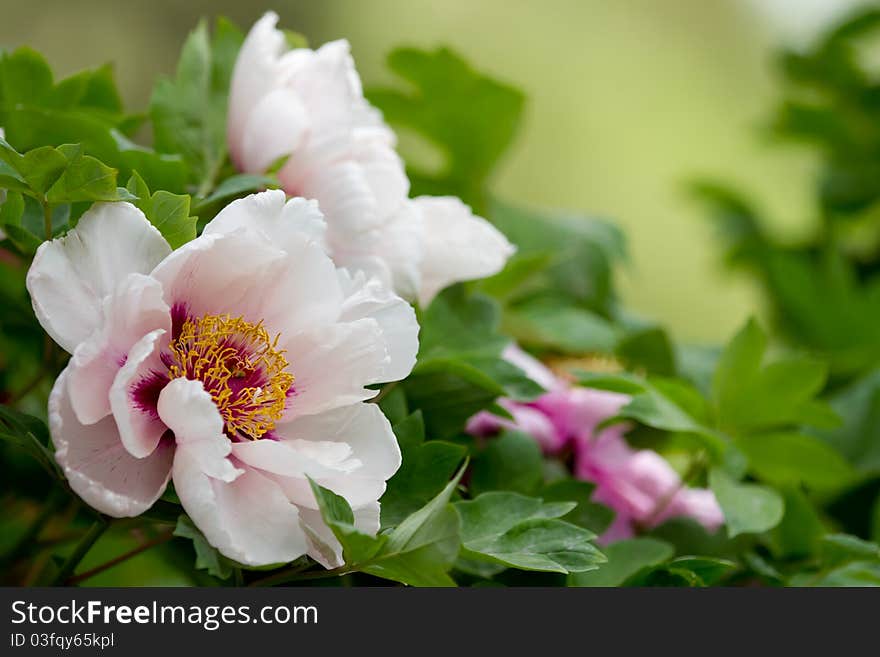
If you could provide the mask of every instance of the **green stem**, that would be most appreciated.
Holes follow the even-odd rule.
[[[170,541],[174,536],[173,531],[169,531],[131,550],[85,572],[75,576],[69,577],[66,582],[67,585],[75,585],[107,570],[152,548]]]
[[[71,576],[76,568],[88,552],[107,529],[109,524],[104,518],[100,518],[93,523],[89,530],[77,545],[73,552],[67,559],[54,579],[52,585],[63,585]]]
[[[53,234],[52,219],[52,212],[51,208],[48,203],[44,202],[42,203],[44,215],[44,222],[45,238],[47,241],[52,239]]]
[[[319,579],[334,577],[345,575],[351,572],[348,567],[345,566],[329,570],[319,570],[303,572],[304,568],[300,567],[285,570],[270,576],[251,582],[248,587],[259,587],[274,586],[287,583],[294,581],[299,581]]]

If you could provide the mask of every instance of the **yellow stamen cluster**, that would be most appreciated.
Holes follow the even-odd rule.
[[[283,351],[277,348],[279,336],[271,337],[261,322],[255,324],[238,317],[227,315],[206,315],[199,319],[188,319],[184,322],[180,334],[169,346],[175,362],[168,367],[171,378],[183,377],[201,381],[205,389],[212,397],[224,420],[226,433],[256,440],[275,426],[275,422],[283,416],[287,393],[294,381],[294,376],[286,371],[288,364]],[[236,379],[251,377],[256,374],[258,380],[265,382],[263,386],[238,388],[230,384]]]

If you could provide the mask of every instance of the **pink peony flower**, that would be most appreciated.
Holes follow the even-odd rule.
[[[262,173],[281,157],[290,156],[277,175],[288,194],[317,200],[328,224],[327,239],[330,253],[338,265],[377,276],[403,296],[426,304],[442,289],[455,282],[490,276],[501,270],[514,249],[500,232],[454,197],[421,197],[409,199],[409,182],[395,148],[395,137],[377,110],[367,103],[346,41],[333,41],[316,50],[301,48],[286,50],[284,34],[275,28],[278,16],[268,12],[251,29],[238,56],[231,84],[227,134],[230,154],[240,172]]]
[[[174,251],[138,209],[128,203],[96,204],[65,237],[42,244],[26,278],[34,309],[44,329],[73,357],[54,385],[49,404],[50,426],[57,459],[74,491],[97,510],[115,517],[139,515],[161,496],[170,478],[186,512],[214,546],[242,564],[261,565],[290,561],[307,553],[328,567],[341,565],[341,548],[321,519],[307,476],[348,499],[361,530],[374,533],[379,529],[379,497],[400,463],[400,452],[390,425],[377,405],[363,402],[376,394],[365,385],[404,378],[416,362],[418,326],[411,306],[375,281],[336,268],[321,246],[325,225],[314,201],[286,198],[278,189],[233,202],[214,218],[201,236]]]
[[[627,395],[570,386],[558,378],[541,363],[512,344],[505,352],[505,358],[518,366],[548,391],[528,405],[504,399],[498,402],[513,415],[513,420],[496,416],[484,411],[471,418],[467,428],[470,433],[480,436],[492,435],[502,429],[514,429],[532,435],[547,454],[557,454],[570,449],[574,457],[573,473],[575,477],[595,484],[594,500],[613,509],[616,515],[613,523],[599,539],[604,544],[633,536],[637,529],[655,527],[671,517],[687,516],[695,519],[708,529],[716,530],[725,521],[712,491],[685,487],[679,476],[666,460],[652,450],[633,450],[623,437],[629,426],[621,423],[598,430],[600,424],[617,413],[630,400]]]

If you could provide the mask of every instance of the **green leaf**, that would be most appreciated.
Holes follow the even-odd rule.
[[[525,434],[517,432],[508,432],[490,441],[474,460],[471,474],[470,489],[473,495],[495,490],[504,490],[527,494],[535,493],[543,480],[543,460],[540,448],[533,438]]]
[[[604,532],[611,525],[615,513],[609,508],[591,500],[596,485],[588,482],[568,478],[552,482],[541,489],[540,496],[546,501],[572,501],[577,503],[576,507],[560,518],[585,528],[598,535]]]
[[[497,333],[500,317],[498,304],[488,297],[478,294],[468,294],[463,285],[456,285],[446,289],[434,299],[421,318],[420,350],[419,354],[420,360],[432,357],[457,356],[498,356],[510,340]]]
[[[722,579],[738,567],[736,563],[728,560],[710,557],[694,557],[687,556],[674,559],[667,563],[661,564],[645,569],[629,578],[626,583],[627,586],[678,586],[699,587],[710,586]]]
[[[172,248],[175,249],[196,237],[196,217],[190,216],[190,197],[186,195],[178,195],[162,190],[156,192],[151,195],[146,184],[138,174],[134,173],[128,183],[127,190],[139,198],[135,204],[142,211],[153,226],[157,228]]]
[[[880,564],[876,561],[851,561],[838,568],[820,571],[819,573],[798,573],[788,581],[788,585],[798,587],[808,586],[813,587],[880,587]]]
[[[117,171],[91,156],[83,155],[81,147],[60,147],[58,150],[63,152],[68,161],[67,167],[46,194],[46,200],[51,204],[79,202],[131,200],[131,196],[126,190],[116,187]]]
[[[51,442],[48,428],[43,421],[35,417],[22,413],[4,405],[0,405],[0,440],[8,442],[23,450],[34,459],[52,476],[60,479],[62,476],[56,463],[53,453],[50,449]]]
[[[728,533],[731,538],[743,533],[760,533],[773,528],[782,520],[784,512],[784,503],[782,498],[776,491],[760,485],[739,483],[719,468],[713,468],[709,475],[709,484],[716,497],[724,515]]]
[[[195,210],[198,215],[200,210],[219,202],[241,196],[247,193],[257,192],[270,188],[277,188],[281,185],[274,176],[251,174],[237,174],[223,180],[207,197],[198,200]]]
[[[523,95],[516,89],[488,78],[475,71],[460,57],[448,49],[442,48],[431,52],[402,47],[392,52],[388,60],[391,69],[410,84],[412,91],[381,90],[375,89],[368,92],[368,99],[380,109],[391,124],[415,130],[439,148],[446,158],[441,171],[434,172],[408,167],[414,194],[455,194],[480,212],[484,210],[486,182],[494,166],[513,138],[524,103]]]
[[[504,565],[522,569],[561,573],[582,572],[596,567],[605,558],[590,542],[595,536],[592,532],[557,519],[571,511],[577,504],[573,502],[545,503],[540,499],[507,492],[489,492],[481,495],[474,500],[456,503],[455,507],[461,518],[461,537],[468,558],[490,560]]]
[[[444,439],[460,434],[469,418],[477,412],[491,406],[498,397],[504,396],[505,389],[480,370],[461,360],[433,360],[420,362],[414,373],[402,382],[410,407],[415,410],[421,410],[427,431],[433,438]]]
[[[828,566],[834,566],[851,561],[876,561],[880,564],[880,545],[874,542],[866,541],[857,537],[845,534],[828,534],[822,538],[822,562]]]
[[[423,506],[445,486],[466,454],[466,448],[461,445],[435,440],[425,442],[425,430],[421,411],[417,411],[393,426],[402,452],[402,466],[388,482],[386,491],[381,500],[382,526],[396,526],[407,516]]]
[[[781,490],[784,498],[785,510],[782,521],[761,539],[777,559],[804,559],[815,555],[819,547],[820,539],[827,530],[815,507],[801,490],[794,486],[788,486]]]
[[[752,319],[731,341],[720,358],[713,381],[713,399],[716,406],[720,428],[743,433],[780,427],[801,421],[801,410],[805,404],[815,404],[814,396],[822,389],[828,373],[824,363],[807,358],[786,358],[762,367],[766,345],[766,337],[756,322]]]
[[[861,473],[880,473],[880,371],[874,371],[847,386],[830,399],[830,404],[844,421],[840,427],[816,432],[819,437],[842,455]]]
[[[595,353],[612,353],[619,338],[618,329],[606,319],[589,310],[572,306],[566,302],[549,299],[539,299],[507,308],[502,326],[522,343],[538,348],[549,349],[572,354]]]
[[[568,581],[569,586],[586,587],[614,587],[620,585],[644,568],[664,563],[674,555],[674,547],[666,542],[650,538],[637,538],[614,542],[603,549],[608,562],[603,564],[595,571],[570,574]]]
[[[755,434],[736,438],[736,445],[748,458],[750,470],[764,481],[778,485],[801,483],[813,489],[832,490],[843,488],[855,480],[857,474],[841,455],[825,443],[816,438],[802,433],[790,432]]]
[[[387,540],[378,554],[362,571],[377,576],[415,586],[454,586],[455,582],[447,574],[458,554],[460,546],[460,524],[458,515],[449,503],[467,464],[465,464],[441,492],[422,508],[409,516],[387,536]]]
[[[617,357],[631,368],[640,369],[648,374],[664,376],[673,376],[676,372],[676,360],[672,345],[666,332],[659,328],[654,327],[635,331],[623,337],[617,345],[615,350]]]
[[[211,545],[201,532],[186,515],[179,515],[174,532],[175,536],[191,539],[196,553],[195,568],[207,570],[210,575],[226,580],[232,575],[233,565]]]
[[[226,156],[226,118],[228,89],[235,57],[243,38],[231,23],[222,19],[217,24],[213,39],[209,38],[207,26],[204,21],[190,34],[184,45],[174,79],[161,79],[154,89],[150,105],[150,115],[153,123],[155,147],[159,152],[180,154],[191,170],[190,181],[199,185],[201,192],[207,193],[212,187]]]
[[[522,208],[495,201],[489,218],[518,248],[517,258],[537,258],[546,260],[548,253],[552,258],[543,269],[532,274],[520,285],[516,294],[508,294],[505,300],[511,309],[519,304],[541,301],[563,307],[574,307],[592,312],[602,319],[611,316],[613,297],[613,264],[626,259],[626,245],[622,232],[613,224],[590,217],[553,213]]]
[[[354,515],[347,501],[340,496],[309,479],[310,485],[323,519],[342,546],[344,561],[349,567],[355,567],[372,559],[385,543],[385,536],[373,537],[359,531],[354,525]],[[309,532],[314,543],[328,551],[328,560],[332,561],[336,558],[332,553],[332,549],[318,536]]]
[[[58,179],[68,166],[68,159],[55,148],[48,146],[43,146],[27,152],[18,160],[15,166],[18,171],[27,182],[31,189],[39,195],[44,194]]]

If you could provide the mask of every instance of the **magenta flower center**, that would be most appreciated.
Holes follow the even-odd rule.
[[[181,377],[202,382],[204,388],[211,396],[225,422],[225,432],[232,438],[258,439],[273,428],[284,412],[289,391],[294,381],[294,376],[287,371],[288,363],[284,356],[285,351],[277,348],[279,334],[272,338],[260,322],[256,324],[228,315],[206,315],[200,318],[187,318],[178,335],[170,344],[171,358],[169,365],[169,375],[172,379]]]

